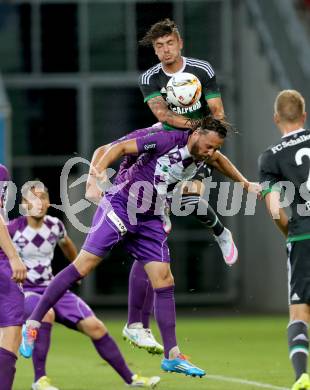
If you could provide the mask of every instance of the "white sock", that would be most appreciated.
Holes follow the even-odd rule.
[[[143,328],[143,324],[140,322],[135,322],[137,323],[133,323],[129,325],[128,326],[129,329],[141,329]]]
[[[26,322],[26,326],[31,326],[29,327],[35,328],[37,329],[41,327],[41,323],[35,320],[27,320]]]

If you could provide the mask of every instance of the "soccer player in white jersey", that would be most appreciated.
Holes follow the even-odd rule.
[[[53,277],[51,265],[57,243],[68,260],[73,261],[77,255],[77,250],[74,244],[67,234],[64,225],[58,218],[47,215],[50,202],[48,192],[42,183],[35,181],[26,183],[23,189],[23,206],[28,215],[19,217],[9,223],[9,232],[28,271],[24,286],[25,296],[25,320],[31,314]],[[90,338],[100,357],[109,363],[128,385],[135,387],[152,387],[159,381],[159,377],[146,378],[133,374],[125,362],[115,342],[108,333],[107,329],[83,300],[68,290],[64,295],[47,313],[44,318],[37,336],[37,340],[33,354],[34,377],[33,390],[57,390],[46,374],[46,362],[50,344],[52,324],[56,321],[68,327],[81,332]]]

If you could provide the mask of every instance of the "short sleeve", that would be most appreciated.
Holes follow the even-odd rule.
[[[148,71],[147,71],[140,76],[139,81],[139,87],[143,95],[145,104],[148,100],[149,100],[157,96],[161,96],[160,87],[159,87],[155,77],[148,75]]]
[[[274,191],[281,192],[281,176],[277,165],[276,160],[269,151],[265,151],[258,159],[259,175],[259,180],[262,187],[262,194],[264,198],[268,193]]]
[[[176,146],[177,142],[174,132],[158,131],[156,133],[139,138],[136,139],[138,150],[138,154],[146,153],[150,153],[163,154],[171,149]]]
[[[206,101],[207,100],[209,99],[221,97],[221,92],[216,80],[216,76],[214,75],[213,77],[207,80],[205,86],[203,86],[203,89]]]

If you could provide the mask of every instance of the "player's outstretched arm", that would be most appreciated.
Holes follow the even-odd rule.
[[[221,152],[217,151],[211,161],[208,161],[209,164],[213,166],[224,175],[229,178],[236,182],[239,182],[248,192],[252,192],[258,194],[262,191],[261,186],[257,183],[252,182],[248,181],[232,162],[224,155]]]
[[[166,124],[179,129],[189,129],[189,119],[186,117],[175,113],[168,108],[167,104],[162,96],[156,96],[156,97],[149,99],[147,103],[153,113],[159,122]]]
[[[4,220],[0,214],[0,246],[8,258],[9,260],[12,271],[12,279],[18,283],[22,282],[26,279],[27,271],[25,266],[19,256],[13,243],[11,239]]]
[[[280,207],[280,192],[276,191],[273,191],[266,194],[265,199],[266,206],[269,213],[272,219],[276,225],[286,238],[288,235],[288,218],[286,214],[284,209]]]
[[[64,255],[70,262],[74,261],[78,254],[77,248],[76,247],[74,243],[68,235],[65,235],[65,237],[59,241],[59,246],[61,249]]]

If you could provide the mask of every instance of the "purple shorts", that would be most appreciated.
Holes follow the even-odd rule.
[[[23,324],[24,302],[24,294],[21,286],[15,282],[11,280],[12,271],[8,260],[1,259],[0,262],[0,327],[19,326]]]
[[[99,225],[94,231],[89,233],[83,245],[83,249],[99,257],[103,257],[120,241],[124,240],[125,246],[129,253],[136,259],[145,263],[153,261],[164,262],[170,262],[170,256],[167,241],[167,235],[164,230],[162,220],[159,216],[140,214],[136,214],[137,223],[132,224],[127,211],[127,201],[120,196],[114,195],[113,197],[103,198],[94,216],[92,223],[92,227]]]
[[[56,318],[56,322],[60,323],[72,329],[77,329],[76,325],[82,320],[88,317],[94,316],[94,314],[90,307],[79,297],[73,293],[68,290],[59,300],[53,308]],[[25,291],[25,305],[24,320],[26,320],[31,314],[38,303],[45,290],[43,287],[42,289],[38,289],[28,290]]]

